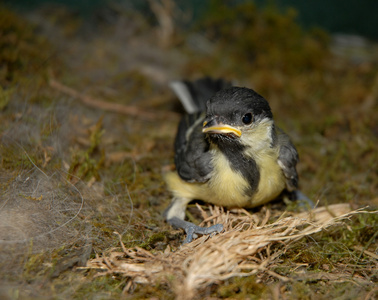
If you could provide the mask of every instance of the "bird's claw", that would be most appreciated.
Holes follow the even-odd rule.
[[[198,226],[190,222],[185,221],[175,217],[172,218],[167,221],[174,227],[184,229],[187,235],[186,238],[183,243],[184,244],[190,243],[197,235],[198,234],[202,235],[206,235],[214,233],[218,233],[222,231],[223,229],[223,225],[221,224],[216,224],[208,227],[204,227]]]
[[[216,233],[220,233],[223,229],[223,225],[221,224],[216,224],[209,227],[201,227],[196,225],[189,222],[188,223],[192,224],[187,226],[189,227],[184,228],[187,235],[185,240],[184,240],[183,244],[189,243],[198,235],[196,234],[206,235]]]

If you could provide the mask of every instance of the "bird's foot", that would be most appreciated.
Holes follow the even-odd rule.
[[[167,221],[174,227],[184,229],[187,235],[185,240],[184,240],[183,244],[190,243],[197,235],[198,234],[203,235],[222,232],[221,231],[223,230],[223,226],[222,224],[218,224],[208,227],[204,227],[198,226],[190,222],[185,221],[175,217],[172,218]]]

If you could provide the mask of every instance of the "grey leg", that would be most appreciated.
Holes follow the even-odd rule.
[[[222,224],[218,224],[208,227],[201,227],[194,224],[190,222],[185,221],[176,217],[175,217],[168,219],[168,221],[174,228],[179,228],[184,229],[187,235],[186,239],[184,240],[183,244],[190,243],[193,239],[193,235],[196,234],[200,234],[202,235],[221,232],[223,230],[223,226]]]
[[[190,222],[184,221],[187,205],[192,199],[185,198],[181,197],[175,197],[170,205],[165,212],[164,215],[168,223],[172,225],[175,228],[179,228],[184,229],[187,235],[186,239],[184,240],[184,244],[189,243],[195,238],[196,234],[204,235],[214,233],[214,232],[218,233],[223,230],[223,224],[218,224],[208,227],[201,227],[194,224]]]
[[[312,209],[315,208],[315,203],[310,199],[303,193],[299,190],[296,190],[294,191],[295,195],[295,199],[298,201],[300,206],[304,206],[308,208],[308,209]]]

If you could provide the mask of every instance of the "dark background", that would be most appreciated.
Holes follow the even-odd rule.
[[[317,27],[321,27],[332,33],[343,33],[359,35],[378,41],[378,20],[377,16],[378,8],[378,2],[374,0],[346,0],[342,1],[336,0],[311,0],[307,1],[291,0],[278,0],[272,1],[256,0],[255,3],[259,6],[276,5],[282,9],[290,7],[294,8],[298,13],[298,22],[306,28]],[[129,0],[129,1],[116,0],[112,1],[104,0],[83,0],[79,1],[71,0],[7,0],[2,1],[16,9],[27,10],[35,8],[47,3],[63,5],[67,6],[81,15],[90,17],[95,11],[100,10],[105,7],[110,3],[118,3],[135,8],[143,12],[149,13],[148,5],[148,1]],[[205,13],[211,1],[191,0],[193,1],[176,0],[175,2],[182,10],[191,12],[194,21]],[[226,1],[230,6],[249,1]]]

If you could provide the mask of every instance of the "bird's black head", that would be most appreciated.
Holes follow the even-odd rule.
[[[214,95],[207,103],[207,116],[222,116],[231,121],[235,122],[234,125],[243,125],[243,118],[245,114],[251,113],[255,119],[268,117],[269,118],[273,117],[269,104],[263,97],[251,89],[238,87],[232,87],[230,88],[221,90]]]
[[[238,87],[234,87],[222,90],[215,94],[207,103],[206,119],[203,125],[203,132],[209,134],[210,139],[215,141],[220,140],[226,140],[240,138],[244,135],[243,139],[254,134],[255,130],[262,121],[272,123],[273,116],[268,102],[260,95],[251,89]]]

